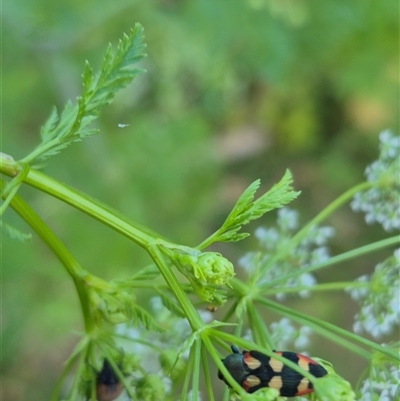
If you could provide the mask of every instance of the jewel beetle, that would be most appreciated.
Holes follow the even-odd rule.
[[[304,395],[313,392],[313,385],[308,379],[279,361],[260,352],[253,350],[240,352],[235,346],[231,346],[232,353],[222,360],[224,365],[238,384],[248,393],[253,393],[261,388],[269,387],[278,390],[280,396],[291,397]],[[327,372],[324,367],[312,359],[304,355],[293,352],[285,351],[272,351],[275,353],[293,362],[316,377],[326,376]],[[218,377],[228,384],[219,370]]]
[[[96,396],[98,401],[112,401],[116,399],[122,392],[123,388],[122,384],[108,360],[104,358],[103,365],[101,371],[97,373]]]

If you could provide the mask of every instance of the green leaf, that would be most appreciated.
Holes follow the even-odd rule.
[[[216,320],[213,321],[206,325],[206,328],[215,328],[225,326],[237,326],[237,323],[231,323],[223,322]]]
[[[248,221],[257,219],[265,213],[269,211],[277,208],[281,208],[292,201],[297,198],[301,191],[295,192],[292,187],[293,179],[290,170],[286,170],[284,175],[280,181],[272,187],[269,191],[254,202],[254,206],[252,209],[251,214]]]
[[[231,242],[236,242],[241,240],[249,236],[251,234],[247,233],[233,234],[232,231],[228,231],[228,232],[221,234],[218,238],[219,241],[224,242],[230,241]]]
[[[243,193],[239,198],[230,214],[228,216],[226,220],[227,221],[234,221],[238,216],[246,211],[249,207],[254,198],[255,193],[260,186],[260,179],[254,181]]]
[[[131,307],[132,315],[132,319],[134,324],[136,325],[140,322],[142,323],[144,327],[148,330],[152,330],[160,332],[163,332],[164,330],[152,316],[152,315],[143,308],[137,304],[132,304],[132,309]]]
[[[152,264],[141,269],[131,277],[130,276],[129,280],[136,280],[134,281],[143,280],[153,280],[160,276],[160,272],[156,266]]]
[[[57,108],[54,106],[49,117],[45,123],[42,127],[40,133],[42,139],[45,139],[46,134],[54,129],[59,119]]]
[[[114,53],[111,43],[108,47],[101,66],[100,72],[93,76],[93,70],[86,60],[82,77],[82,94],[77,99],[77,104],[67,103],[60,116],[54,107],[49,118],[42,127],[40,132],[42,143],[20,162],[30,163],[35,162],[35,167],[43,167],[42,161],[58,153],[72,143],[96,134],[99,130],[88,127],[98,116],[103,108],[112,102],[116,93],[127,85],[139,74],[144,70],[131,67],[145,56],[143,40],[143,28],[137,23],[128,36],[124,34]]]
[[[184,318],[186,317],[181,308],[173,299],[173,295],[162,291],[157,291],[157,292],[161,299],[163,305],[171,312],[175,315],[179,317]]]
[[[260,187],[260,180],[254,181],[243,193],[239,198],[234,207],[219,230],[200,244],[197,248],[201,249],[216,241],[223,242],[230,242],[239,241],[247,237],[249,233],[238,233],[242,226],[261,217],[262,215],[271,210],[282,207],[296,198],[301,193],[293,191],[292,185],[293,181],[291,171],[287,170],[280,181],[276,184],[267,192],[255,201],[253,201],[256,190]]]

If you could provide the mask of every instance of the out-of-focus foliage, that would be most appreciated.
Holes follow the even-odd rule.
[[[194,245],[221,223],[237,197],[249,183],[260,177],[267,186],[281,177],[286,167],[292,170],[296,190],[303,190],[296,206],[311,216],[348,186],[362,179],[365,166],[376,157],[377,133],[386,128],[398,129],[398,2],[394,0],[352,2],[344,0],[136,0],[59,0],[5,0],[3,4],[2,117],[2,150],[17,159],[23,157],[39,143],[39,129],[50,113],[53,104],[60,107],[80,93],[81,73],[87,58],[93,66],[99,66],[108,41],[114,42],[138,22],[144,25],[148,57],[139,65],[148,71],[118,95],[98,121],[99,135],[71,147],[52,159],[46,169],[47,173],[94,196],[178,242]],[[55,260],[36,238],[22,247],[5,237],[2,259],[3,288],[3,373],[8,382],[4,399],[46,399],[58,368],[75,341],[70,328],[80,328],[80,317],[76,313],[76,294]],[[31,197],[33,206],[57,233],[81,263],[107,278],[119,277],[148,262],[144,255],[123,238],[56,201],[24,188],[24,194]],[[341,249],[364,243],[365,227],[363,221],[340,211],[335,223],[343,234],[336,246]],[[238,252],[232,246],[223,250],[235,265]],[[23,230],[28,230],[10,213],[7,221]],[[361,265],[353,277],[363,273]],[[330,311],[324,303],[324,314]]]

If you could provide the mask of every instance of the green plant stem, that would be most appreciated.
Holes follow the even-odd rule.
[[[78,344],[73,352],[69,357],[65,363],[63,371],[56,383],[52,392],[50,401],[56,401],[59,399],[59,395],[61,387],[72,368],[79,356],[81,351],[83,351],[87,346],[89,338],[88,336],[85,336]]]
[[[341,254],[334,256],[323,262],[304,268],[298,269],[296,270],[278,277],[266,283],[259,286],[260,293],[265,291],[268,288],[273,287],[282,282],[286,282],[290,278],[324,268],[353,259],[357,257],[389,247],[400,243],[399,236],[395,236],[363,246]],[[233,279],[229,282],[233,285],[236,284],[237,279]]]
[[[18,162],[29,164],[35,161],[35,159],[39,158],[39,156],[45,153],[57,145],[61,143],[60,139],[57,137],[47,142],[39,144],[34,150]],[[73,126],[71,128],[66,136],[73,134],[73,132],[77,130],[72,130]],[[78,107],[75,107],[73,111],[78,111]]]
[[[194,356],[193,352],[190,352],[186,370],[186,373],[183,385],[181,394],[180,401],[186,401],[187,397],[186,399],[189,389],[189,385],[192,373],[194,362]]]
[[[353,281],[349,282],[338,282],[318,284],[310,286],[287,287],[268,289],[267,293],[263,294],[273,295],[279,293],[290,293],[297,294],[301,291],[308,291],[312,292],[321,291],[331,291],[342,290],[348,288],[364,288],[369,287],[369,283],[365,282],[358,282]]]
[[[206,350],[203,343],[202,345],[201,343],[201,358],[205,383],[205,387],[207,392],[208,400],[211,401],[215,401],[214,395],[212,387],[212,381],[209,366],[207,359],[207,355]]]
[[[193,332],[201,330],[204,326],[204,324],[199,314],[192,304],[183,290],[181,285],[164,259],[161,250],[159,249],[159,245],[155,243],[147,248],[150,255],[153,259],[171,290],[174,294],[178,302],[181,306],[188,321],[193,331]]]
[[[242,335],[243,329],[243,327],[245,323],[245,316],[244,316],[246,311],[244,307],[243,308],[242,303],[246,303],[246,305],[247,305],[246,301],[243,298],[238,304],[238,306],[235,312],[236,312],[236,318],[237,324],[234,330],[234,334],[238,336]]]
[[[234,300],[234,301],[227,311],[222,319],[223,322],[227,322],[232,316],[235,312],[238,305],[238,301],[236,300]]]
[[[254,341],[258,344],[264,348],[270,349],[274,349],[275,347],[273,343],[272,338],[267,327],[264,323],[262,319],[253,302],[247,301],[247,307],[248,317],[251,330],[254,336]]]
[[[156,239],[162,241],[161,236],[136,223],[131,221],[126,217],[122,215],[117,211],[95,199],[75,189],[57,181],[34,169],[30,169],[27,175],[24,179],[25,183],[50,195],[68,204],[103,223],[145,248]],[[7,169],[2,169],[1,172],[10,175],[15,169],[10,167]]]
[[[271,257],[271,258],[261,270],[261,275],[264,273],[279,260],[283,258],[290,250],[295,248],[298,243],[306,236],[310,228],[317,225],[324,220],[330,215],[337,209],[348,201],[358,192],[371,188],[374,184],[370,182],[366,181],[366,182],[361,183],[348,190],[336,199],[318,214],[289,240],[285,246],[281,248],[278,252]]]
[[[193,373],[192,374],[192,401],[198,401],[199,387],[200,372],[201,354],[201,341],[195,341],[192,346],[190,351],[194,353]]]
[[[219,229],[208,237],[195,247],[195,249],[201,250],[207,247],[213,243],[214,241],[215,243],[215,238],[217,238],[224,230],[221,228],[219,228]]]
[[[74,376],[71,390],[70,394],[71,394],[70,400],[75,400],[79,399],[78,392],[79,394],[79,386],[81,378],[81,373],[83,372],[87,358],[87,355],[89,348],[85,348],[81,354],[79,356],[79,360],[76,372],[77,372]]]
[[[85,328],[86,333],[91,333],[95,327],[95,323],[90,308],[90,303],[86,286],[80,277],[81,277],[84,271],[77,261],[73,257],[68,250],[45,223],[41,219],[31,207],[16,194],[10,202],[11,207],[28,223],[49,247],[61,262],[72,279],[78,294],[83,315]]]
[[[263,305],[268,307],[275,312],[279,312],[283,316],[285,316],[303,325],[309,326],[322,335],[336,342],[367,359],[371,356],[370,353],[343,338],[333,330],[325,329],[320,325],[318,319],[313,320],[310,316],[306,315],[269,300],[263,296],[254,294],[251,299]],[[245,297],[250,290],[247,288],[246,284],[238,280],[237,279],[234,283],[231,281],[232,286],[239,297]],[[335,329],[342,330],[337,327],[332,325]],[[348,333],[347,331],[343,330],[343,332]],[[358,338],[359,336],[354,335]]]
[[[234,293],[234,297],[238,306],[240,306],[240,303],[243,302],[242,298],[254,299],[253,298],[259,293],[257,292],[253,292],[251,288],[245,282],[234,277],[229,282],[232,289],[231,291]],[[232,313],[237,311],[233,310]]]
[[[228,352],[229,352],[230,348],[223,340],[217,337],[216,337],[213,339],[216,344]]]
[[[194,331],[199,330],[203,325],[202,320],[182,289],[179,283],[164,260],[158,246],[164,244],[170,245],[157,234],[153,233],[122,216],[116,211],[94,199],[47,176],[35,170],[31,169],[24,179],[24,182],[46,193],[59,199],[98,220],[137,243],[148,251],[155,261],[166,281],[176,296],[184,311],[190,324]],[[72,260],[68,261],[70,256],[61,243],[62,248],[59,252],[66,261],[68,268],[72,264]],[[9,166],[6,172],[10,173],[15,171],[15,166]],[[78,290],[78,293],[83,297],[82,291]],[[52,244],[55,248],[59,245]],[[26,214],[25,218],[30,218]]]
[[[283,315],[302,324],[313,325],[315,331],[339,343],[344,346],[347,345],[343,342],[348,339],[369,348],[382,353],[399,361],[400,361],[400,356],[386,347],[384,347],[374,342],[325,321],[302,313],[260,296],[256,297],[256,301],[276,312],[277,311]],[[370,358],[370,353],[364,350],[358,353],[366,359]],[[355,344],[351,344],[350,348],[353,352],[357,350]],[[338,341],[338,336],[341,337]]]
[[[17,192],[23,181],[29,172],[30,166],[25,164],[15,177],[9,182],[5,186],[2,180],[2,185],[1,196],[5,199],[0,209],[0,216],[4,215],[4,212],[13,198]]]

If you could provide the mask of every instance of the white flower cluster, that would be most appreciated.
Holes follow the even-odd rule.
[[[360,311],[355,316],[355,322],[353,326],[354,331],[358,333],[364,331],[376,338],[389,334],[395,326],[400,324],[400,249],[397,249],[392,256],[376,266],[374,273],[369,277],[365,275],[358,278],[355,283],[365,283],[368,285],[347,289],[353,299],[361,303]]]
[[[400,366],[391,366],[386,369],[381,366],[379,367],[374,367],[371,372],[370,376],[367,380],[363,381],[358,399],[358,401],[398,401],[400,398]]]
[[[304,350],[309,346],[310,342],[310,335],[312,331],[309,327],[305,326],[301,326],[300,329],[295,328],[290,320],[286,318],[282,318],[280,321],[271,323],[270,328],[272,335],[272,339],[277,350],[282,350],[289,349],[291,344],[295,350]]]
[[[264,276],[258,279],[259,283],[268,282],[287,273],[327,260],[330,256],[326,244],[329,238],[334,235],[334,228],[327,226],[323,227],[312,227],[297,247],[291,249],[284,259],[278,261],[266,272]],[[259,241],[262,253],[250,252],[244,255],[239,261],[240,266],[250,273],[252,273],[256,267],[254,261],[261,267],[267,263],[270,258],[285,246],[299,226],[298,217],[298,212],[287,208],[278,209],[277,227],[269,228],[260,227],[256,229],[255,236]],[[301,270],[298,276],[290,279],[283,285],[286,287],[312,287],[316,282],[315,277],[309,273],[301,274]],[[302,297],[306,297],[310,293],[306,288],[298,293]],[[280,300],[285,298],[285,293],[279,293],[275,296]]]
[[[394,136],[390,131],[386,130],[380,134],[380,154],[379,159],[371,164],[366,168],[365,173],[368,181],[375,184],[372,188],[364,192],[359,192],[354,197],[351,206],[354,211],[361,211],[365,213],[365,219],[368,224],[376,222],[382,225],[386,231],[396,230],[400,229],[400,136]]]

